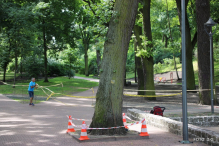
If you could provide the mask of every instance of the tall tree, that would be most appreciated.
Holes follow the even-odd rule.
[[[48,78],[47,59],[47,53],[49,50],[53,53],[63,50],[65,47],[64,43],[69,43],[69,45],[72,41],[74,43],[73,37],[74,33],[73,34],[74,28],[74,21],[77,10],[78,1],[76,0],[73,1],[67,0],[65,2],[61,1],[52,1],[46,0],[43,2],[39,2],[36,6],[33,11],[37,14],[38,14],[36,21],[38,21],[38,29],[39,29],[41,33],[42,34],[38,36],[42,41],[44,52],[43,50],[44,56],[44,75],[45,77],[44,82],[48,82]]]
[[[130,38],[131,38],[132,31],[135,21],[136,13],[137,15],[138,1],[136,0],[116,0],[114,8],[114,12],[110,21],[109,25],[109,29],[107,35],[107,39],[105,42],[102,62],[100,72],[100,81],[98,90],[96,96],[96,103],[95,110],[90,127],[96,127],[94,128],[103,127],[115,127],[123,125],[122,118],[123,89],[124,85],[124,80],[125,67]],[[91,130],[91,134],[107,134],[109,130]],[[110,132],[112,135],[115,132],[125,133],[124,127],[119,129],[111,129]]]
[[[145,38],[147,41],[148,42],[144,47],[147,53],[142,56],[143,63],[143,67],[145,75],[145,86],[146,90],[155,90],[154,82],[154,78],[153,59],[153,46],[152,39],[151,22],[150,12],[151,4],[151,0],[143,0],[143,12],[142,10],[143,16],[143,25]],[[155,95],[155,91],[149,91],[145,93],[147,94],[145,95]],[[152,100],[156,100],[156,98],[150,97],[146,99]]]
[[[210,46],[209,37],[207,33],[205,32],[204,27],[204,22],[205,24],[208,20],[210,16],[210,1],[208,0],[196,0],[196,7],[197,23],[198,39],[197,43],[198,47],[198,57],[199,83],[199,88],[202,89],[210,89]],[[211,105],[211,100],[210,91],[201,91],[200,94],[200,103],[209,105],[210,103]],[[210,31],[209,28],[207,28],[208,32]],[[216,101],[217,101],[216,97],[215,100]],[[214,69],[214,64],[213,67]]]
[[[136,56],[136,63],[135,61],[136,67],[138,78],[138,90],[145,90],[145,77],[144,73],[142,60],[140,56]],[[135,39],[136,46],[135,51],[143,49],[141,35],[142,37],[142,26],[141,26],[138,24],[137,23],[134,27],[134,33],[136,38]],[[145,95],[145,92],[143,91],[138,91],[138,95]],[[139,14],[136,19],[136,22],[139,18]]]
[[[192,38],[191,31],[192,28],[190,26],[188,16],[186,15],[185,24],[186,24],[185,28],[186,34],[186,70],[187,78],[186,76],[187,82],[187,89],[190,90],[196,89],[195,82],[194,70],[193,65],[193,50],[196,44],[197,40],[197,33],[195,33],[193,39],[190,38]],[[179,19],[180,23],[180,27],[182,25],[181,18],[182,14],[181,7],[181,0],[176,0],[178,12]],[[189,0],[185,0],[186,2],[186,13],[187,15],[187,8]]]

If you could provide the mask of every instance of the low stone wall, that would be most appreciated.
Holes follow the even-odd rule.
[[[128,109],[127,116],[135,120],[140,120],[144,118],[146,119],[146,123],[153,126],[166,130],[174,134],[176,134],[182,136],[182,123],[181,121],[177,121],[169,118],[159,116],[147,113],[144,112],[137,109]],[[212,131],[204,129],[204,128],[190,124],[188,124],[188,130],[189,138],[193,138],[193,141],[199,141],[207,144],[213,146],[219,146],[219,133],[216,133]],[[216,117],[215,120],[217,119]]]
[[[219,124],[219,116],[195,116],[197,117],[192,116],[190,117],[188,117],[188,124],[192,124],[193,125],[206,127],[211,126],[218,126]],[[182,118],[180,117],[175,117],[171,118],[171,119],[182,122]]]

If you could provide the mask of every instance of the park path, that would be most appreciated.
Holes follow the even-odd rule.
[[[59,100],[63,101],[68,100],[68,103],[72,106],[67,106],[61,103],[52,100],[44,102],[37,104],[33,107],[26,104],[22,104],[9,98],[5,96],[0,94],[0,146],[62,146],[104,146],[102,145],[111,146],[131,146],[129,145],[140,146],[144,145],[147,146],[182,146],[178,142],[178,140],[182,140],[182,137],[175,135],[170,133],[148,125],[148,131],[150,135],[150,139],[146,140],[129,140],[125,141],[97,142],[78,143],[77,141],[67,134],[66,134],[68,119],[65,115],[72,115],[72,117],[77,118],[91,119],[93,115],[94,109],[92,106],[92,99],[82,99],[67,97],[60,97]],[[196,143],[185,145],[186,146],[205,146],[205,144],[194,142]],[[82,121],[73,121],[76,125],[80,125]],[[90,125],[91,121],[90,120],[85,122]],[[138,126],[137,128],[138,132],[140,130]]]
[[[95,104],[95,99],[65,97],[55,98],[60,101],[68,104],[68,105],[58,102],[51,100],[37,104],[33,107],[26,104],[20,103],[0,94],[0,146],[55,146],[53,145],[62,146],[104,146],[102,145],[111,146],[131,146],[129,145],[140,146],[144,145],[147,146],[179,146],[183,145],[177,141],[182,140],[182,137],[173,134],[155,127],[147,125],[148,129],[148,133],[150,134],[150,139],[146,140],[126,140],[128,141],[95,142],[79,143],[69,135],[65,133],[67,129],[68,117],[67,119],[66,115],[72,115],[73,119],[74,118],[88,119],[85,124],[90,124],[94,111],[93,105]],[[124,106],[131,107],[141,106],[143,107],[147,105],[145,105],[133,102],[124,101]],[[75,94],[79,96],[92,96],[92,90],[87,91]],[[196,143],[184,145],[187,146],[205,146],[205,144],[194,142]],[[137,126],[131,128],[137,131],[140,131],[141,124]],[[75,125],[81,125],[81,121],[73,121]],[[157,103],[148,103],[147,107],[148,106],[152,106]],[[86,80],[91,80],[90,78],[86,78]],[[94,88],[96,93],[97,87]],[[95,79],[96,81],[99,79]]]

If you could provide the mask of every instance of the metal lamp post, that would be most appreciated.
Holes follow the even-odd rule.
[[[191,143],[188,138],[188,127],[187,110],[187,88],[186,71],[186,36],[185,25],[186,11],[186,7],[185,0],[181,0],[182,17],[182,34],[182,105],[183,125],[183,140],[178,142],[183,144],[187,144]]]
[[[213,46],[213,42],[212,38],[216,30],[212,33],[212,27],[216,25],[217,26],[215,22],[210,18],[209,19],[206,23],[204,23],[205,32],[206,31],[210,38],[210,72],[211,88],[211,111],[213,115],[214,111],[213,99],[214,101],[213,96],[213,72],[212,70],[213,62],[212,58],[213,60],[212,55],[213,57],[212,52]],[[210,27],[210,32],[208,33],[206,29],[206,26]]]

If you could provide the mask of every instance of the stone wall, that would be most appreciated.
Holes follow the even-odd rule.
[[[144,118],[146,119],[146,123],[155,127],[157,127],[175,134],[182,136],[182,122],[180,121],[178,121],[168,118],[147,113],[144,112],[137,109],[128,109],[127,116],[133,119],[134,120],[141,120]],[[209,145],[215,146],[219,146],[219,133],[216,133],[212,131],[204,129],[204,128],[190,124],[188,124],[188,132],[189,138],[193,138],[193,141],[199,141],[205,143]],[[214,119],[214,118],[209,118],[211,123],[212,121],[210,119]],[[215,120],[217,120],[217,118],[216,117]],[[201,123],[201,120],[200,121]]]
[[[219,124],[219,116],[195,116],[197,117],[192,116],[190,117],[188,117],[188,124],[192,124],[193,125],[206,127],[211,126],[218,126]],[[182,118],[180,117],[175,117],[171,118],[171,119],[182,122]]]

